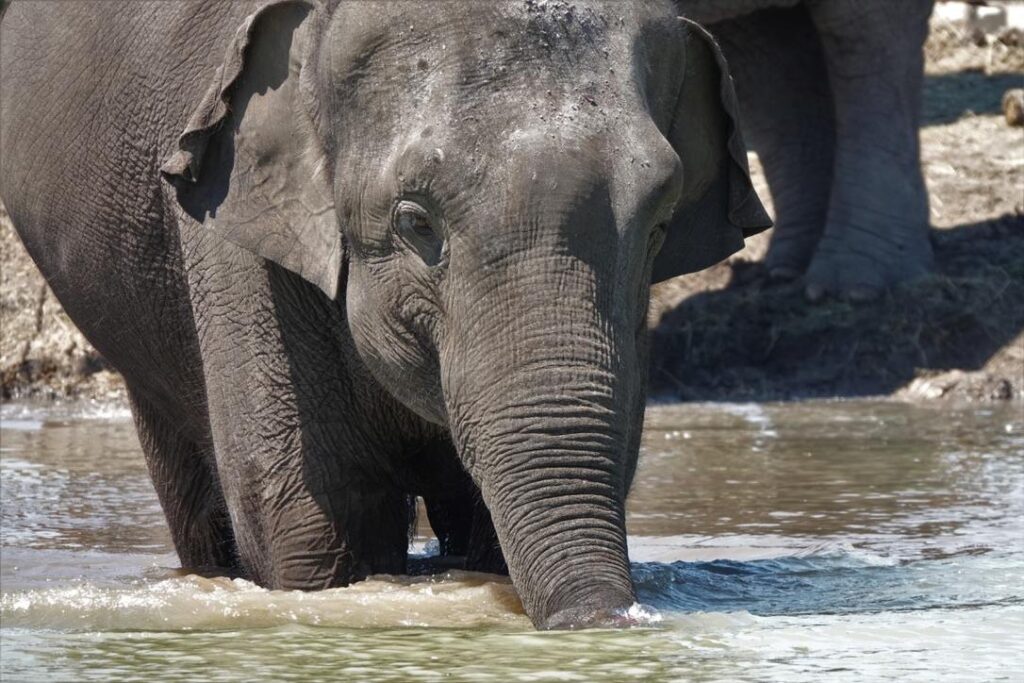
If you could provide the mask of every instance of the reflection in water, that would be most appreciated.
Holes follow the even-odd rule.
[[[507,579],[466,573],[431,577],[380,577],[348,588],[314,593],[267,591],[245,581],[178,575],[166,529],[127,416],[41,413],[28,407],[4,406],[0,467],[2,516],[0,671],[4,679],[163,680],[441,679],[472,680],[795,680],[888,678],[1010,680],[1024,645],[1024,425],[1019,406],[978,409],[876,402],[660,407],[650,410],[628,517],[633,572],[640,600],[661,610],[656,627],[623,632],[532,633]]]
[[[1012,506],[1014,510],[995,510],[995,516],[1011,524],[1020,520],[1024,504],[1021,478],[1004,474],[1021,465],[1024,435],[1019,409],[955,411],[946,406],[915,408],[899,403],[848,403],[777,405],[746,416],[736,410],[687,412],[681,408],[652,412],[645,438],[645,455],[630,503],[632,533],[658,535],[664,531],[710,535],[765,533],[793,536],[841,536],[869,545],[875,538],[885,546],[893,533],[918,540],[920,548],[952,542],[959,547],[965,540],[950,538],[989,531],[990,525],[971,526],[994,516],[988,508],[993,501]]]
[[[169,552],[173,550],[161,509],[154,493],[129,415],[123,412],[117,419],[49,419],[37,429],[9,428],[7,418],[3,423],[0,469],[3,485],[3,522],[0,532],[3,548],[91,549],[115,552]],[[13,423],[22,428],[27,420],[19,419]]]

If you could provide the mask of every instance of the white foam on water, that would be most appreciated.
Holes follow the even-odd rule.
[[[725,412],[742,418],[750,424],[758,428],[761,436],[769,438],[778,438],[778,433],[774,427],[773,422],[770,416],[763,406],[755,403],[744,403],[740,404],[724,404],[721,409]]]
[[[123,401],[113,400],[108,401],[92,399],[80,401],[65,401],[50,403],[11,402],[0,406],[0,429],[18,429],[20,424],[39,424],[32,429],[41,429],[47,420],[90,420],[118,422],[132,420],[130,408]]]
[[[893,567],[899,565],[899,559],[856,547],[847,542],[829,540],[811,545],[791,555],[795,558],[806,559],[813,558],[851,560],[855,563],[872,567]]]
[[[5,429],[19,431],[39,431],[43,426],[43,421],[39,420],[13,418],[7,419],[0,417],[0,429]]]
[[[829,559],[844,559],[867,566],[895,566],[900,562],[895,558],[857,547],[848,542],[832,539],[796,538],[770,534],[758,535],[725,535],[716,537],[679,535],[675,536],[628,536],[628,547],[631,560],[637,562],[706,562],[718,560],[728,560],[740,562],[789,558],[806,559],[814,558]]]
[[[374,577],[349,587],[313,592],[267,590],[245,580],[189,576],[124,587],[103,587],[88,583],[0,595],[0,613],[5,627],[83,630],[205,630],[271,627],[290,623],[355,628],[414,626],[477,626],[489,624],[529,625],[511,584],[488,575],[455,572],[439,577]]]
[[[661,623],[664,618],[662,614],[653,607],[639,603],[634,602],[630,607],[623,611],[623,616],[630,625],[639,627],[652,626]]]

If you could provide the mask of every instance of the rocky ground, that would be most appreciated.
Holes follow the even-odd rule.
[[[927,47],[928,67],[922,135],[924,169],[931,193],[937,270],[932,276],[890,293],[875,303],[857,305],[835,301],[807,304],[800,285],[769,284],[757,261],[764,252],[768,236],[756,237],[743,252],[712,269],[658,286],[652,304],[652,391],[659,396],[692,400],[767,400],[819,396],[891,395],[905,399],[1024,400],[1024,129],[1007,126],[1000,107],[1005,91],[1024,86],[1024,40],[1019,30],[985,35],[959,24],[936,23]],[[0,205],[0,375],[3,400],[20,397],[117,399],[124,396],[122,382],[72,325],[28,258]],[[763,197],[769,196],[758,171],[756,179]]]

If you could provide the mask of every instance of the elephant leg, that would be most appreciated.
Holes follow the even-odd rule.
[[[242,563],[255,582],[271,588],[308,590],[347,585],[373,574],[402,574],[406,572],[410,499],[406,492],[393,484],[377,464],[388,460],[389,444],[373,439],[358,423],[367,421],[350,401],[338,400],[347,392],[340,379],[331,376],[339,360],[317,354],[314,339],[302,355],[264,356],[266,376],[249,378],[243,404],[235,403],[239,397],[232,389],[229,396],[213,396],[211,402],[218,463],[228,505],[232,511]],[[319,375],[306,374],[318,366]]]
[[[837,147],[828,220],[824,234],[807,273],[808,295],[814,300],[830,290],[855,299],[869,299],[888,286],[924,273],[932,266],[927,195],[920,167],[919,127],[923,76],[923,44],[928,34],[928,19],[933,3],[929,0],[902,0],[898,2],[867,2],[863,0],[814,0],[807,5],[821,38],[836,110]]]
[[[250,514],[264,534],[258,546],[262,555],[255,565],[261,567],[258,579],[261,584],[280,589],[320,589],[347,585],[375,574],[405,574],[408,547],[409,497],[402,492],[367,481],[356,482],[346,477],[323,476],[315,481],[306,473],[301,482],[286,474],[266,491],[267,501],[263,508]],[[266,489],[267,477],[280,476],[281,472],[262,472],[258,477]]]
[[[502,574],[508,574],[508,568],[494,528],[490,513],[478,493],[474,498],[473,516],[466,562],[467,570]]]
[[[467,553],[473,521],[473,501],[466,497],[430,497],[424,499],[428,520],[440,546],[440,553],[442,557],[457,556],[464,557]]]
[[[405,573],[411,500],[393,477],[393,463],[402,451],[405,427],[358,358],[341,305],[298,276],[253,256],[193,226],[185,226],[187,269],[205,379],[207,407],[219,478],[231,516],[241,564],[247,576],[265,587],[284,589],[318,589],[346,585],[375,573]]]
[[[279,589],[321,589],[347,585],[377,573],[396,574],[406,573],[410,496],[376,473],[371,474],[357,464],[382,457],[381,452],[349,431],[345,422],[345,412],[322,402],[324,413],[336,413],[336,420],[309,415],[305,407],[290,415],[283,412],[296,398],[286,383],[281,385],[273,408],[250,406],[237,412],[222,404],[220,397],[211,402],[211,412],[216,414],[214,432],[218,447],[217,459],[226,499],[232,514],[240,556],[247,575],[262,586]],[[298,398],[297,405],[324,400],[324,396]],[[233,437],[227,437],[221,424],[229,421]],[[294,387],[296,391],[305,394],[309,387]]]
[[[437,479],[424,499],[429,522],[439,542],[441,555],[447,557],[464,557],[464,568],[469,570],[505,574],[507,569],[488,510],[482,500],[479,489],[462,467],[450,442],[445,440],[438,449],[437,444],[430,448],[430,454],[426,459],[421,452],[422,461],[429,463],[434,471],[440,473],[443,484],[439,485]]]
[[[461,556],[465,558],[464,568],[468,570],[501,574],[507,574],[507,568],[490,515],[475,486],[460,497],[435,498],[426,500],[428,518],[440,544],[442,556]]]
[[[761,11],[741,18],[716,24],[712,28],[729,60],[742,110],[745,137],[758,154],[764,168],[771,192],[776,219],[766,259],[767,270],[775,279],[795,279],[803,274],[821,237],[827,220],[835,147],[835,122],[824,57],[816,31],[805,8]]]
[[[237,569],[237,554],[231,522],[212,465],[212,454],[208,438],[201,443],[186,436],[178,422],[169,419],[136,391],[130,389],[129,394],[132,412],[149,472],[170,529],[173,543],[183,567],[192,569],[211,568]]]

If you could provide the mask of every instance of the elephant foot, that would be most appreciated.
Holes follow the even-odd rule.
[[[767,271],[770,280],[777,282],[790,282],[798,279],[802,275],[802,271],[785,265],[778,266],[769,266]]]
[[[806,271],[822,233],[821,223],[808,223],[806,224],[781,224],[776,227],[765,260],[765,267],[770,279],[777,282],[789,282],[799,279]]]
[[[926,226],[901,226],[901,230],[870,229],[830,229],[820,243],[805,276],[805,297],[812,302],[820,301],[830,295],[856,303],[870,302],[876,299],[888,288],[917,278],[927,273],[932,268],[933,256]]]
[[[840,294],[843,298],[854,303],[867,303],[875,300],[881,296],[883,289],[864,285],[857,285]],[[821,284],[816,282],[809,282],[805,288],[804,293],[807,300],[812,303],[817,303],[825,299],[829,292],[829,290]]]

